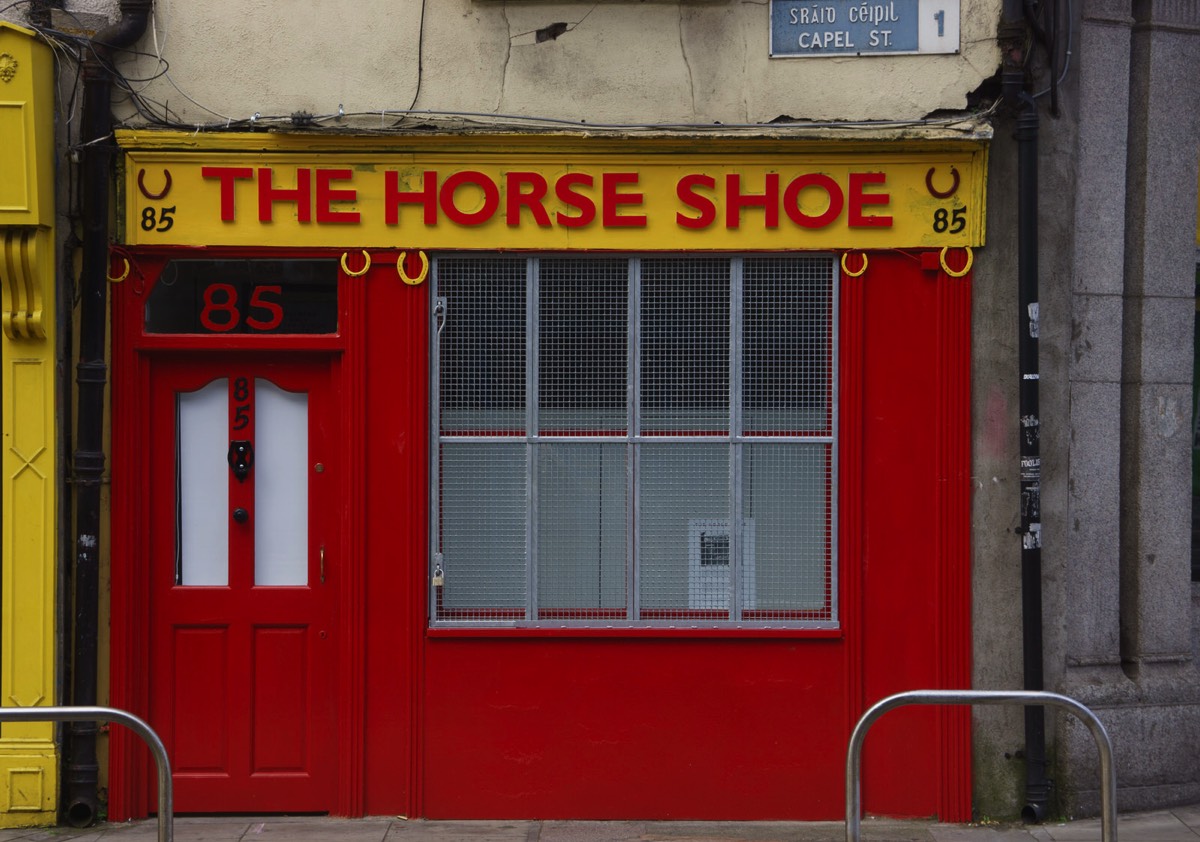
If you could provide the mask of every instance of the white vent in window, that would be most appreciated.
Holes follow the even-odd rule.
[[[707,609],[728,610],[730,606],[730,576],[731,564],[729,520],[725,519],[688,519],[688,609]],[[754,549],[754,527],[752,517],[742,520],[742,598],[744,611],[756,608]]]

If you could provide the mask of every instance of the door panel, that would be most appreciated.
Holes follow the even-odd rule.
[[[331,481],[338,473],[330,365],[323,363],[239,362],[157,363],[151,373],[150,460],[151,722],[166,742],[174,768],[176,810],[183,812],[321,812],[334,808],[337,728],[334,683],[336,578],[325,562],[341,545]]]
[[[253,637],[253,657],[257,668],[253,670],[253,748],[251,758],[251,774],[278,772],[303,773],[306,769],[308,750],[305,727],[308,720],[307,688],[310,640],[308,628],[297,627],[255,627]]]
[[[177,705],[175,710],[179,722],[205,723],[203,728],[182,728],[174,731],[174,751],[170,754],[176,775],[200,773],[220,773],[228,768],[229,728],[224,701],[229,696],[227,655],[230,649],[228,627],[177,627],[173,631],[173,661],[171,665],[171,685]]]

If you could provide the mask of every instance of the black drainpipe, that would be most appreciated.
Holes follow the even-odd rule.
[[[1019,366],[1021,378],[1019,400],[1020,423],[1023,646],[1024,690],[1044,690],[1043,663],[1043,634],[1040,493],[1039,335],[1038,224],[1038,176],[1037,165],[1039,118],[1036,101],[1026,91],[1018,97],[1021,108],[1017,123],[1018,159],[1018,184]],[[1046,772],[1045,708],[1039,705],[1025,707],[1026,755],[1026,804],[1022,810],[1022,820],[1031,823],[1043,821],[1047,813],[1050,785]]]
[[[82,252],[76,444],[73,460],[73,480],[76,487],[76,524],[73,634],[74,642],[70,688],[72,706],[88,706],[97,704],[100,504],[105,460],[103,445],[104,398],[107,379],[106,348],[110,189],[115,148],[111,137],[113,126],[111,107],[113,53],[135,43],[146,30],[153,0],[120,0],[120,20],[93,37],[83,68],[82,161]],[[73,723],[69,730],[69,744],[64,779],[64,817],[69,824],[78,828],[92,825],[98,816],[98,766],[96,754],[97,723]]]
[[[1000,38],[1003,54],[1002,87],[1006,106],[1017,115],[1018,289],[1020,510],[1023,662],[1024,690],[1044,690],[1040,491],[1041,471],[1040,446],[1039,381],[1038,177],[1037,168],[1039,121],[1037,102],[1025,89],[1024,57],[1025,27],[1020,1],[1006,0]],[[1048,810],[1050,783],[1046,774],[1045,712],[1042,706],[1025,707],[1025,755],[1026,773],[1025,804],[1020,814],[1026,823],[1043,822]]]

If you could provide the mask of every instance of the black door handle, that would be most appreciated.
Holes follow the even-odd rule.
[[[253,444],[248,440],[234,440],[230,442],[227,457],[227,461],[236,479],[241,483],[247,477],[253,464],[254,459]]]

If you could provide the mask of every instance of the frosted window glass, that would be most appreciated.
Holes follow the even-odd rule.
[[[196,392],[177,394],[177,462],[178,470],[176,583],[188,586],[202,585],[223,586],[228,584],[229,554],[228,526],[229,516],[228,493],[229,471],[226,460],[228,445],[228,380],[219,378]]]
[[[527,506],[525,496],[526,447],[519,443],[450,443],[442,445],[441,475],[445,496],[441,519],[441,537],[445,566],[455,572],[443,589],[444,607],[448,610],[511,612],[524,608],[527,590],[525,567]]]
[[[626,604],[627,515],[627,469],[624,444],[546,443],[538,448],[539,517],[538,522],[539,565],[537,582],[539,605],[548,612],[567,610],[574,619],[591,618],[588,609],[596,609],[610,618],[617,609],[623,617]]]
[[[308,581],[308,394],[286,392],[266,380],[255,379],[255,584],[259,586],[307,585]]]

